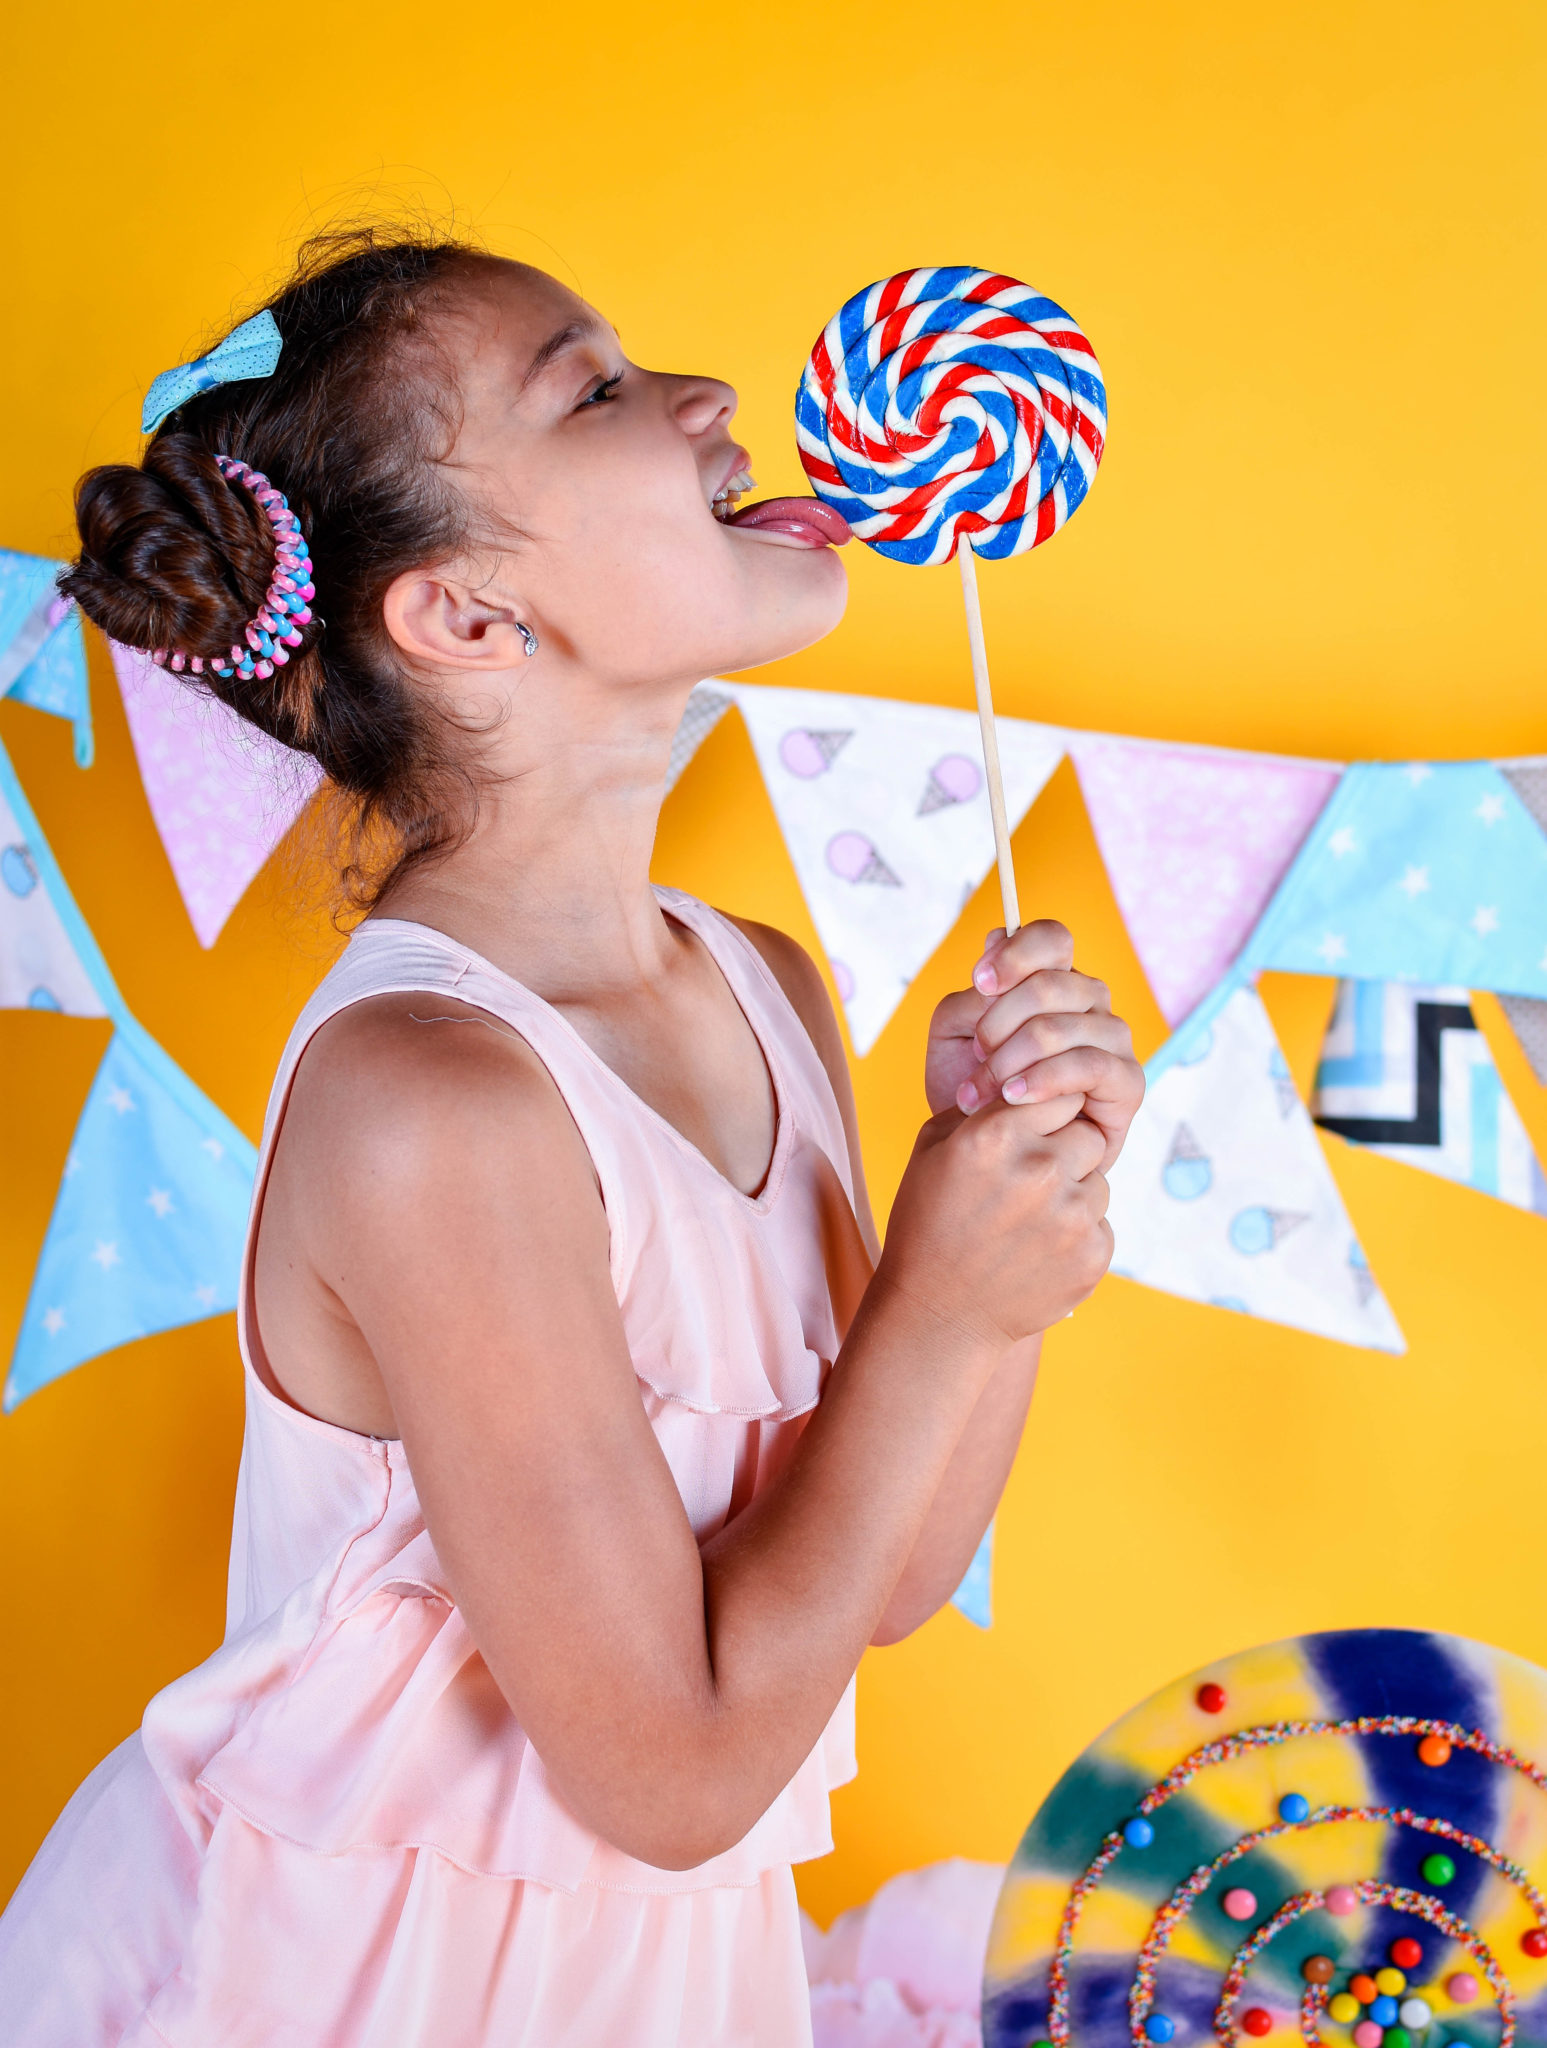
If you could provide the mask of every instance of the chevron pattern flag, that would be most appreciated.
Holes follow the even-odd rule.
[[[1347,1140],[1536,1213],[1547,1214],[1547,1179],[1473,1014],[1465,988],[1373,981],[1342,982],[1317,1073],[1312,1111],[1317,1123]]]

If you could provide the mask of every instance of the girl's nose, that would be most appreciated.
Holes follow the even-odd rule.
[[[673,412],[684,432],[696,437],[718,427],[727,425],[737,410],[737,395],[733,387],[719,380],[705,377],[681,377],[674,380],[677,388],[673,398]]]

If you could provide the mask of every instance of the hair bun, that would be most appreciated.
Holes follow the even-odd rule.
[[[220,655],[232,645],[261,602],[273,567],[273,543],[267,524],[247,492],[231,489],[208,446],[187,433],[160,434],[147,448],[141,466],[107,465],[87,472],[77,489],[76,514],[82,545],[77,564],[59,585],[110,638],[141,650],[172,646],[195,654]]]

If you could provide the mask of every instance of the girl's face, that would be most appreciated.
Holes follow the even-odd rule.
[[[849,537],[841,519],[810,499],[749,508],[739,526],[724,517],[748,481],[749,455],[730,432],[737,395],[718,380],[644,370],[629,362],[612,327],[555,279],[520,265],[490,262],[459,310],[447,337],[456,361],[464,414],[451,461],[453,479],[514,533],[480,594],[490,606],[512,602],[541,644],[600,683],[679,683],[768,662],[813,643],[837,625],[846,603],[846,575],[833,546]]]

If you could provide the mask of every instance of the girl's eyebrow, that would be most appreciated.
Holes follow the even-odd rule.
[[[522,379],[518,392],[518,396],[558,358],[580,342],[599,335],[602,331],[600,323],[593,319],[577,319],[569,322],[549,336],[538,348]]]

